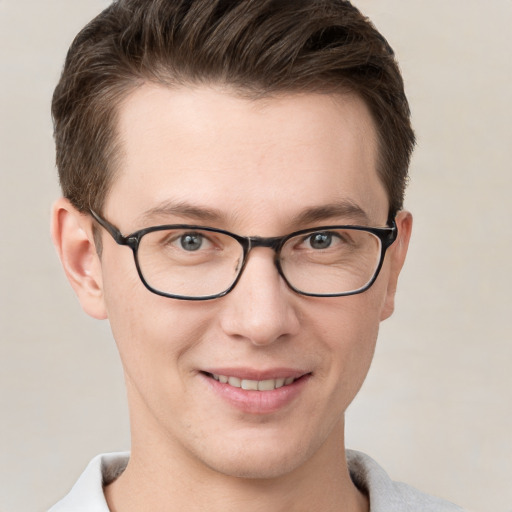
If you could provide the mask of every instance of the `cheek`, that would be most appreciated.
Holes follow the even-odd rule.
[[[138,277],[133,260],[119,257],[116,261],[110,261],[105,258],[103,265],[103,278],[104,294],[108,317],[116,344],[126,373],[140,381],[153,365],[153,361],[162,358],[172,345],[168,343],[172,323],[172,314],[161,315],[162,305],[158,297],[147,290]]]
[[[152,388],[152,383],[163,379],[167,381],[178,378],[187,366],[188,356],[203,337],[211,316],[205,304],[174,300],[156,295],[145,288],[137,274],[132,260],[130,266],[122,266],[121,262],[110,267],[105,265],[104,278],[104,296],[113,335],[127,376],[139,386]]]
[[[329,378],[333,384],[332,391],[336,396],[337,400],[341,399],[347,407],[361,386],[369,369],[374,352],[379,328],[382,299],[382,291],[377,287],[361,294],[345,297],[324,302],[316,315],[322,339],[331,357],[331,364],[329,368]]]

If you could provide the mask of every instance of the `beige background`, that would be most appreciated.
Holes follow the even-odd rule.
[[[511,144],[512,0],[358,0],[354,3],[373,19],[396,50],[403,69],[419,141],[413,164],[407,206],[415,214],[415,230],[409,258],[401,282],[396,315],[384,324],[373,368],[362,392],[348,413],[348,446],[368,452],[388,470],[392,477],[445,497],[478,512],[512,512],[512,335],[510,330],[512,270]],[[68,44],[80,27],[109,2],[105,0],[0,0],[0,179],[1,239],[0,294],[0,512],[42,511],[65,494],[91,457],[100,452],[127,449],[129,440],[122,376],[107,323],[92,320],[84,315],[63,276],[49,239],[49,208],[58,191],[54,168],[49,103]]]

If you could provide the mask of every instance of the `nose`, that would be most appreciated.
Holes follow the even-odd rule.
[[[221,300],[225,301],[221,309],[220,320],[223,331],[230,336],[247,340],[256,345],[261,346],[268,345],[284,337],[294,335],[299,331],[299,317],[296,310],[297,296],[287,286],[279,274],[274,263],[274,252],[268,248],[259,247],[253,249],[250,254],[244,270],[235,288]]]

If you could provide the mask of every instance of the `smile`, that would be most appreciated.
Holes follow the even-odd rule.
[[[282,378],[259,380],[241,379],[237,377],[222,375],[210,374],[213,379],[223,384],[227,384],[232,387],[239,388],[246,390],[265,391],[271,391],[291,384],[296,380],[294,377]]]
[[[204,381],[213,394],[243,413],[261,415],[274,413],[292,404],[308,386],[313,373],[297,369],[289,368],[278,368],[259,370],[237,367],[239,368],[219,368],[200,371]]]

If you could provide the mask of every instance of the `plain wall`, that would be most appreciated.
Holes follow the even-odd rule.
[[[358,0],[353,2],[374,21],[395,49],[403,71],[418,139],[406,205],[414,214],[415,222],[409,257],[401,279],[395,315],[383,324],[373,367],[360,395],[348,411],[347,446],[369,452],[394,478],[454,501],[476,512],[512,512],[512,340],[511,327],[512,243],[511,158],[512,1],[508,0]],[[90,459],[99,452],[128,449],[129,432],[122,374],[108,324],[90,319],[81,310],[61,270],[49,236],[50,206],[58,194],[49,103],[68,47],[77,30],[109,3],[105,0],[0,0],[0,221],[0,512],[44,511],[67,492]]]

